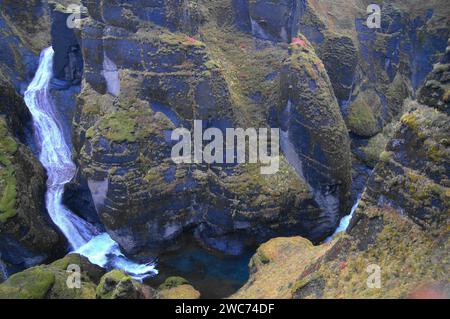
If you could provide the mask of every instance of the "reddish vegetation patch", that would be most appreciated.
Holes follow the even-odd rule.
[[[340,271],[344,269],[348,266],[348,263],[344,261],[342,263],[341,261],[338,267],[338,271],[339,269]]]
[[[410,299],[447,299],[450,297],[449,296],[442,284],[434,283],[430,283],[432,284],[427,284],[423,285],[412,292],[408,297]]]
[[[187,43],[191,44],[195,44],[198,43],[198,39],[197,41],[195,38],[188,36],[186,38]]]
[[[292,44],[294,44],[299,45],[303,47],[307,47],[307,45],[305,41],[299,38],[293,38],[292,41],[291,45]]]

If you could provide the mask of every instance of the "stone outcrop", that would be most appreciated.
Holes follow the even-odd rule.
[[[117,270],[113,270],[102,277],[99,284],[96,289],[96,299],[145,299],[144,291],[143,287],[137,282],[127,275],[122,271]]]
[[[403,116],[399,125],[369,180],[366,191],[346,233],[338,236],[330,243],[314,247],[307,242],[297,249],[289,249],[304,240],[299,238],[275,239],[263,245],[253,258],[251,280],[235,295],[240,297],[265,296],[267,292],[264,286],[269,282],[274,282],[274,286],[267,290],[282,292],[275,297],[296,298],[411,298],[432,296],[442,298],[449,298],[449,290],[447,274],[449,264],[448,260],[449,186],[449,147],[447,140],[449,125],[448,115],[430,107],[413,104],[409,106],[410,111]],[[380,282],[373,276],[379,270]]]
[[[312,231],[323,232],[322,227],[329,227],[329,232],[337,225],[342,213],[348,210],[351,180],[350,169],[350,145],[346,127],[341,115],[331,84],[322,62],[315,53],[313,48],[306,39],[298,39],[291,46],[291,56],[286,60],[281,73],[281,102],[278,109],[279,121],[283,130],[281,143],[283,151],[290,163],[305,180],[309,183],[316,201],[323,210],[323,214],[310,226]]]
[[[39,54],[41,50],[50,45],[50,21],[47,2],[39,0],[21,1],[2,0],[0,3],[0,24],[2,31],[0,34],[0,44],[2,48],[0,55],[0,71],[6,77],[11,80],[14,88],[19,92],[25,90],[27,84],[32,78],[37,67]]]
[[[72,3],[70,7],[67,8],[60,4],[54,3],[51,7],[51,30],[52,46],[55,53],[53,61],[53,72],[52,87],[59,89],[67,89],[72,86],[81,84],[83,69],[83,59],[79,42],[79,31],[81,19],[84,15],[81,5],[78,8],[76,3]]]
[[[418,94],[418,100],[422,103],[436,108],[448,114],[449,114],[450,96],[450,38],[445,53],[445,55],[439,63],[435,64],[432,71],[427,78],[424,84],[421,88]]]

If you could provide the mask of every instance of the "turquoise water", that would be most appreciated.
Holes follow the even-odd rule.
[[[159,256],[158,261],[158,267],[159,273],[157,277],[146,279],[146,283],[156,288],[168,277],[173,276],[181,276],[190,282],[196,289],[200,291],[202,298],[224,298],[229,296],[235,292],[246,283],[249,277],[249,272],[248,265],[251,258],[255,251],[250,249],[240,256],[226,256],[222,254],[208,251],[198,245],[193,241],[189,241],[188,244],[174,252]]]

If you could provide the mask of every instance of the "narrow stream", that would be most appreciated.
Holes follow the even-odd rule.
[[[48,175],[46,196],[45,198],[47,210],[52,220],[58,227],[67,239],[73,251],[77,252],[86,257],[93,263],[106,268],[117,268],[125,271],[136,279],[140,280],[158,273],[153,262],[145,264],[137,264],[127,259],[121,252],[118,244],[112,240],[108,234],[98,232],[95,227],[73,213],[62,204],[62,198],[64,187],[74,176],[76,167],[72,160],[72,153],[64,136],[62,122],[56,117],[57,112],[50,96],[49,84],[52,77],[53,59],[54,53],[53,48],[49,47],[41,52],[39,67],[33,80],[25,93],[25,102],[33,117],[34,136],[39,150],[39,159],[46,170]]]

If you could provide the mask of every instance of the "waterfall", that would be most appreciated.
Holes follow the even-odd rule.
[[[263,29],[259,24],[259,23],[252,18],[250,18],[251,22],[252,35],[260,39],[267,40],[271,39],[270,38],[270,37]]]
[[[45,198],[46,207],[50,217],[67,239],[72,249],[78,253],[86,257],[93,263],[103,267],[112,267],[124,270],[138,280],[157,274],[153,263],[143,264],[138,264],[129,260],[121,253],[119,245],[106,233],[100,234],[95,227],[73,213],[62,204],[62,198],[65,184],[72,180],[76,171],[76,167],[72,160],[71,150],[64,137],[62,123],[58,120],[56,111],[49,93],[49,85],[52,75],[54,50],[50,46],[41,53],[39,66],[35,76],[25,93],[25,102],[33,117],[34,134],[39,150],[39,159],[47,172],[47,190]]]
[[[356,210],[359,206],[361,200],[361,196],[360,196],[352,208],[350,214],[349,214],[341,219],[340,224],[334,233],[334,234],[327,238],[323,243],[327,243],[333,240],[335,236],[336,236],[341,233],[346,231],[353,216]]]

